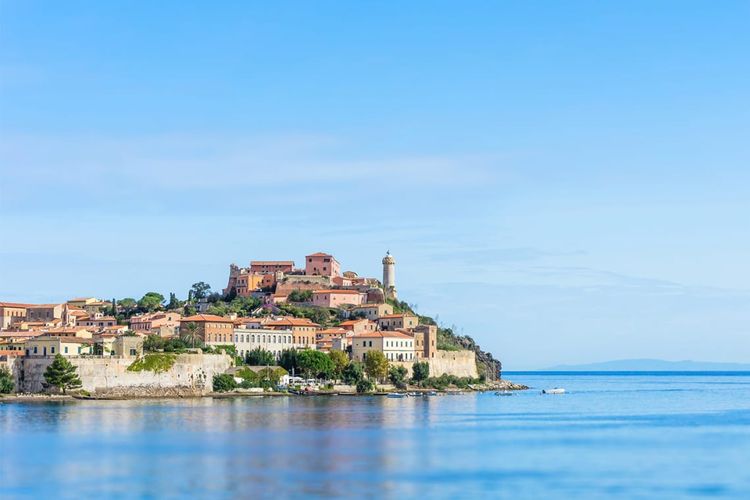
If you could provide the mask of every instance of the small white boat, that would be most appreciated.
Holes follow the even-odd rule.
[[[563,388],[554,388],[552,389],[545,389],[540,392],[543,394],[565,394],[566,390]]]
[[[405,398],[407,395],[403,393],[390,393],[386,395],[389,398]]]
[[[507,390],[504,390],[500,391],[496,391],[495,394],[497,396],[512,396],[514,393],[511,391]]]

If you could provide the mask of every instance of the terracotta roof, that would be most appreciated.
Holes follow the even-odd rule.
[[[334,289],[327,289],[325,290],[315,290],[311,293],[316,294],[320,294],[324,293],[337,294],[335,293],[342,294],[359,294],[360,292],[356,290]]]
[[[233,323],[234,320],[227,318],[215,315],[205,314],[197,314],[192,316],[181,318],[180,322],[209,322],[207,321],[218,322]]]
[[[317,252],[306,256],[307,257],[333,257],[332,255],[325,253],[321,252]]]
[[[393,331],[377,331],[375,332],[370,332],[362,333],[354,335],[354,337],[359,338],[400,338],[413,339],[413,337],[404,333]]]
[[[36,338],[38,340],[45,340],[49,339],[54,340],[58,340],[64,343],[83,343],[87,344],[90,343],[94,343],[94,339],[83,338],[79,337],[62,337],[48,334],[44,334]]]
[[[7,338],[36,337],[41,335],[45,333],[41,331],[33,330],[35,331],[29,331],[7,332],[0,332],[0,338]]]
[[[266,326],[319,326],[318,324],[313,322],[307,318],[284,318],[264,324]]]
[[[356,324],[360,323],[364,321],[369,323],[369,320],[362,318],[363,319],[348,320],[340,323],[341,326],[352,326]]]
[[[348,331],[342,328],[337,328],[333,327],[335,328],[329,328],[317,331],[316,334],[342,335],[346,334]]]
[[[402,314],[390,314],[381,316],[377,319],[389,319],[402,318],[408,316],[412,317],[416,317],[417,316],[409,313],[404,313]]]
[[[23,308],[27,308],[32,306],[32,304],[19,303],[7,302],[0,302],[0,307],[8,307]]]
[[[62,305],[64,304],[41,304],[29,305],[28,308],[44,308],[57,307]]]
[[[295,263],[292,261],[251,261],[250,264],[252,266],[254,265],[265,266],[274,265],[272,266],[283,265],[292,265]]]

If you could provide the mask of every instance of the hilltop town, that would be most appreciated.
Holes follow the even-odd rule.
[[[499,380],[501,363],[480,349],[471,338],[458,336],[429,317],[417,314],[405,301],[399,300],[396,284],[396,260],[388,251],[382,260],[382,279],[363,277],[352,271],[344,271],[334,255],[318,252],[306,256],[300,268],[292,260],[252,261],[245,268],[232,263],[225,288],[214,293],[206,282],[194,283],[183,302],[173,292],[168,298],[150,291],[138,300],[131,298],[104,300],[91,297],[74,298],[63,303],[39,304],[0,302],[0,365],[6,365],[19,392],[40,392],[52,389],[44,374],[57,356],[65,358],[78,369],[83,389],[96,392],[147,392],[150,384],[178,394],[210,392],[225,383],[231,389],[243,385],[254,387],[262,370],[279,385],[293,386],[301,373],[316,380],[379,383],[405,387],[408,380],[438,387]],[[143,371],[163,375],[154,382]]]

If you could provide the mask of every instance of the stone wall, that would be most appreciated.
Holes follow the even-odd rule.
[[[128,371],[128,367],[137,359],[130,357],[70,357],[70,362],[75,365],[84,390],[98,396],[125,397],[198,396],[212,391],[213,375],[225,372],[232,365],[231,357],[223,354],[178,354],[174,366],[170,370],[160,373],[148,371]],[[15,366],[18,382],[17,387],[20,392],[43,392],[44,372],[54,358],[48,357],[28,357],[19,359]]]
[[[429,372],[431,377],[438,377],[443,374],[453,375],[459,377],[479,378],[476,365],[476,354],[472,351],[462,350],[460,351],[436,351],[435,356],[429,360],[425,359],[429,364]],[[412,374],[412,368],[413,362],[390,362],[393,365],[406,367],[409,372],[409,378]]]

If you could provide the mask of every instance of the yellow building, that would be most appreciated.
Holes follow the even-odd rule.
[[[94,341],[90,338],[68,337],[59,337],[44,335],[31,339],[26,342],[26,356],[54,356],[58,354],[65,356],[76,356],[84,354],[91,354]]]

